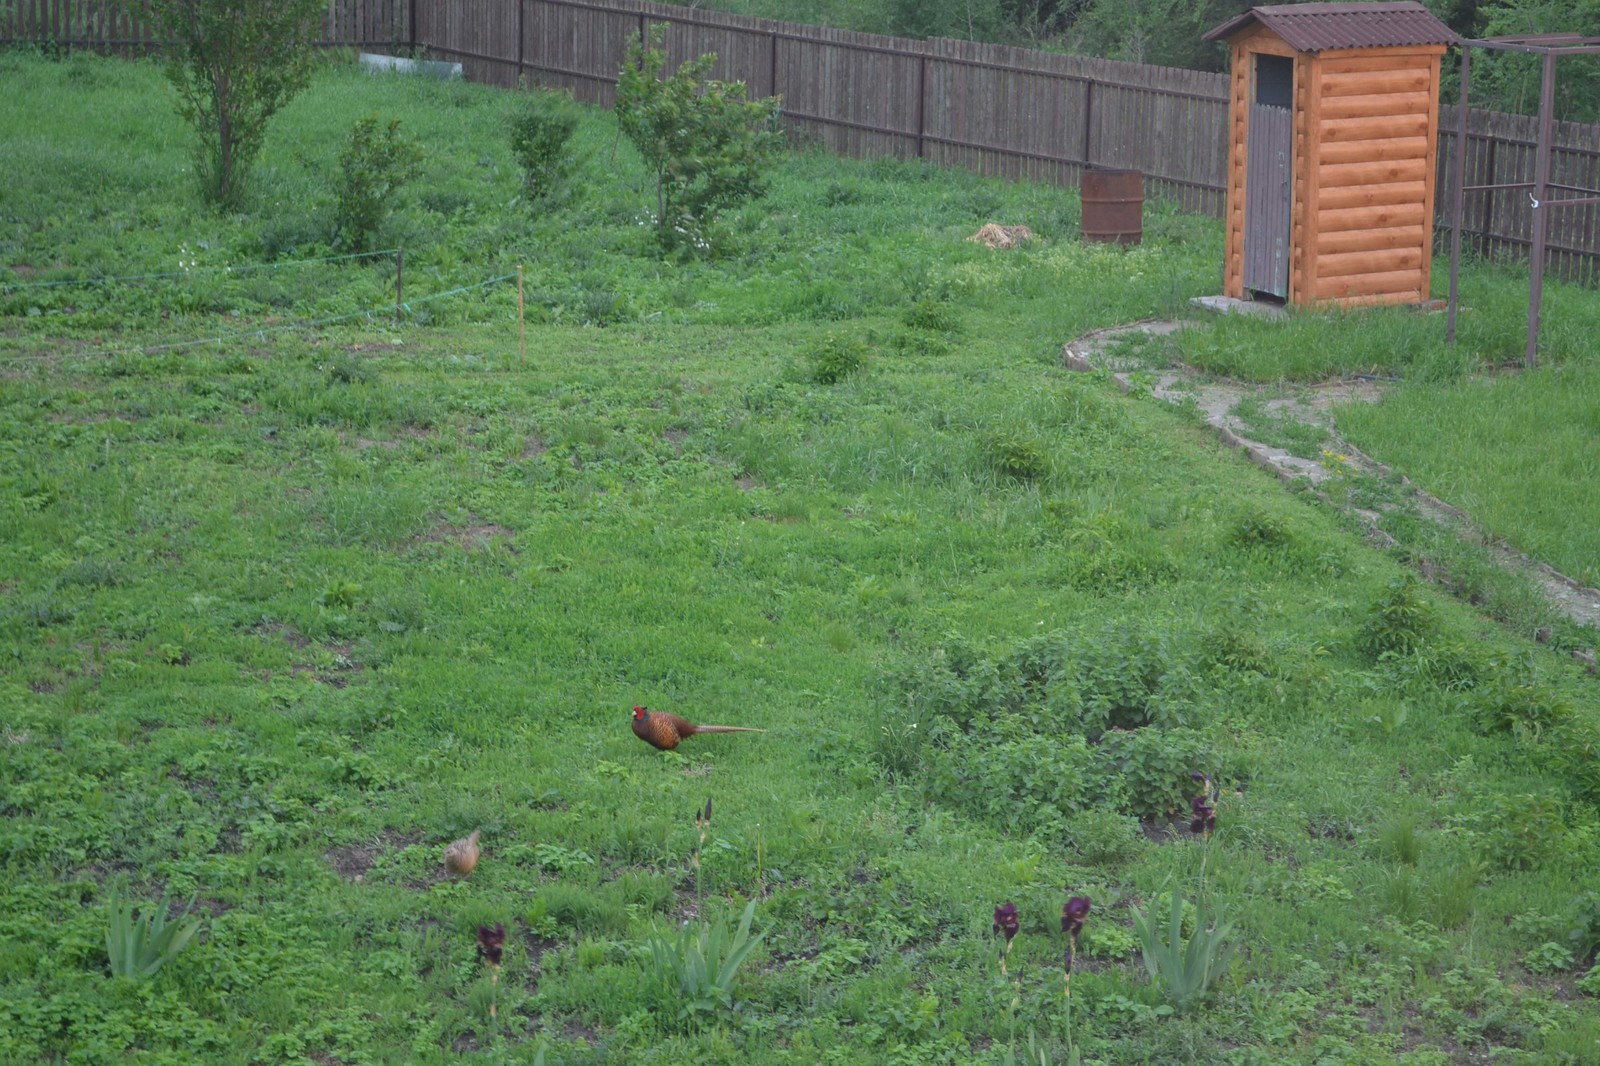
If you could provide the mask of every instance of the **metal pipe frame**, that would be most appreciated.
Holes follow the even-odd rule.
[[[1528,188],[1533,212],[1530,258],[1530,289],[1524,367],[1538,366],[1537,342],[1540,328],[1549,214],[1549,208],[1600,203],[1600,191],[1550,182],[1557,57],[1565,55],[1600,54],[1600,37],[1587,37],[1575,34],[1543,34],[1462,41],[1460,84],[1454,163],[1455,179],[1451,197],[1451,256],[1445,342],[1455,343],[1458,310],[1462,220],[1465,192]],[[1538,54],[1542,57],[1541,86],[1534,182],[1465,186],[1465,159],[1468,134],[1471,49]],[[1552,189],[1589,195],[1551,200],[1545,195]]]

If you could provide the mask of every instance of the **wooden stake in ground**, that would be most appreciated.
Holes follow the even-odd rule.
[[[523,284],[523,265],[519,262],[517,269],[518,302],[519,318],[519,335],[520,361],[525,364],[526,353],[525,342],[524,291]]]

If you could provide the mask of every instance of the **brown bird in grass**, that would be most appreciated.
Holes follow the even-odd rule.
[[[633,710],[632,729],[635,735],[660,750],[674,750],[683,738],[703,733],[761,732],[765,730],[749,727],[740,727],[716,725],[696,725],[677,715],[665,712],[653,712],[642,706],[635,706]]]
[[[477,864],[480,854],[479,840],[480,831],[475,830],[468,837],[456,840],[447,847],[444,854],[444,863],[453,875],[463,878],[470,874]]]

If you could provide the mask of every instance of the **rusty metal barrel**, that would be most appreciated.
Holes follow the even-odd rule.
[[[1143,174],[1138,170],[1089,167],[1083,171],[1081,192],[1082,208],[1081,234],[1083,241],[1128,244],[1139,244],[1142,238]]]

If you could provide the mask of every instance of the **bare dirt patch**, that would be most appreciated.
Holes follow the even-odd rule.
[[[343,846],[330,849],[324,856],[342,878],[358,883],[362,882],[383,855],[403,850],[417,843],[422,838],[385,831],[375,840],[367,843]]]
[[[438,523],[420,538],[423,543],[452,543],[468,551],[482,551],[495,546],[497,542],[504,542],[507,550],[515,554],[515,548],[509,543],[515,534],[511,529],[495,523],[479,521],[471,521],[464,524]]]

